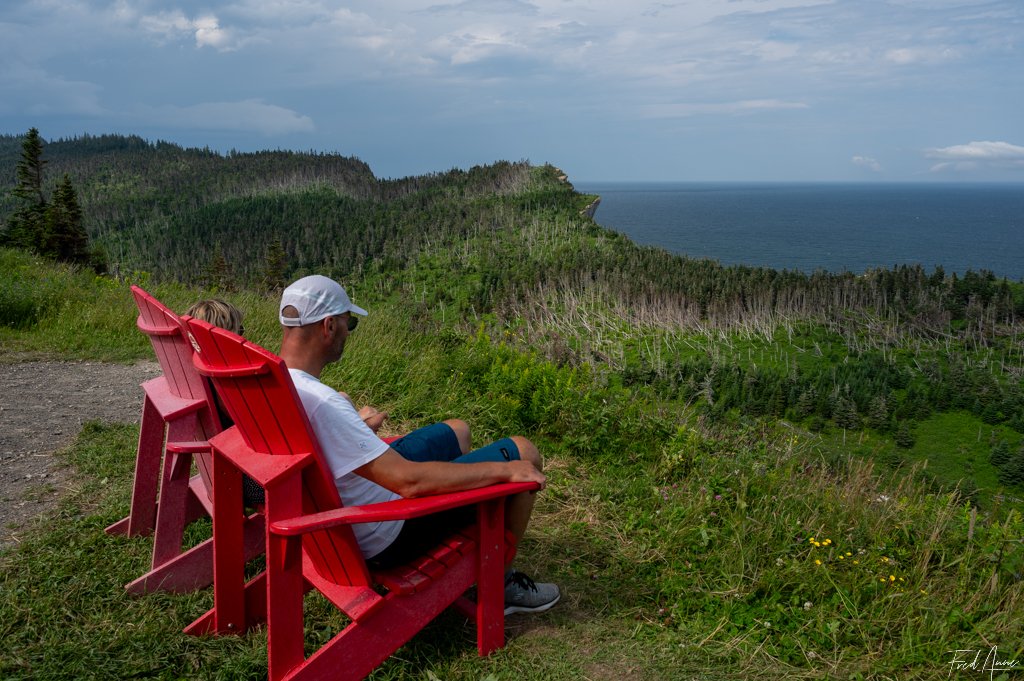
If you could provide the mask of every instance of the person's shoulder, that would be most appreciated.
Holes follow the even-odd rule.
[[[317,395],[325,398],[336,392],[315,377],[301,370],[290,368],[288,371],[297,390],[301,393],[303,392]]]

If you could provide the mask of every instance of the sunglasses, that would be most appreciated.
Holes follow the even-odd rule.
[[[349,332],[353,332],[356,328],[358,326],[359,318],[354,316],[350,315],[347,321],[347,328]]]

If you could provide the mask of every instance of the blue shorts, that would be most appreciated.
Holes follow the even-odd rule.
[[[458,439],[451,427],[444,423],[436,423],[431,425],[418,429],[395,441],[389,445],[407,460],[419,462],[438,461],[461,463],[471,463],[491,461],[497,462],[519,460],[520,456],[517,446],[511,438],[504,438],[463,455],[460,449]]]
[[[389,445],[407,460],[419,462],[437,461],[459,463],[498,462],[520,460],[520,455],[517,446],[511,438],[502,439],[463,455],[460,449],[457,437],[451,427],[443,423],[438,423],[415,430]],[[402,528],[392,543],[370,560],[376,566],[384,568],[400,565],[420,555],[454,531],[476,522],[476,507],[469,505],[404,521]]]

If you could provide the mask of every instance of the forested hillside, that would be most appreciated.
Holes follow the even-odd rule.
[[[364,295],[401,301],[415,319],[467,329],[481,320],[513,342],[565,365],[594,367],[605,381],[643,391],[668,404],[693,405],[710,419],[761,417],[794,421],[824,435],[850,431],[877,433],[887,445],[865,452],[896,465],[918,458],[939,459],[943,482],[990,494],[1024,482],[1022,367],[1021,321],[1024,317],[1024,290],[985,271],[958,276],[911,266],[863,273],[807,273],[722,265],[638,246],[581,213],[594,197],[579,195],[555,167],[508,162],[397,180],[376,179],[365,162],[335,154],[276,152],[222,154],[134,137],[102,136],[49,142],[44,149],[49,179],[68,175],[78,190],[87,231],[106,251],[112,270],[121,275],[203,284],[221,289],[274,287],[312,270],[332,274]],[[975,439],[984,449],[966,469],[963,449],[913,454],[918,432],[927,439],[939,413],[966,412],[979,424]],[[12,187],[20,137],[0,137],[0,180]]]

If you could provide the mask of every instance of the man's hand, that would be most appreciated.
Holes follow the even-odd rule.
[[[508,478],[507,482],[536,482],[540,484],[540,489],[544,489],[546,485],[546,476],[535,467],[532,463],[522,460],[515,460],[502,464],[508,467]]]
[[[381,412],[370,406],[365,406],[358,410],[358,414],[371,430],[376,433],[384,422],[389,416],[387,412]]]

